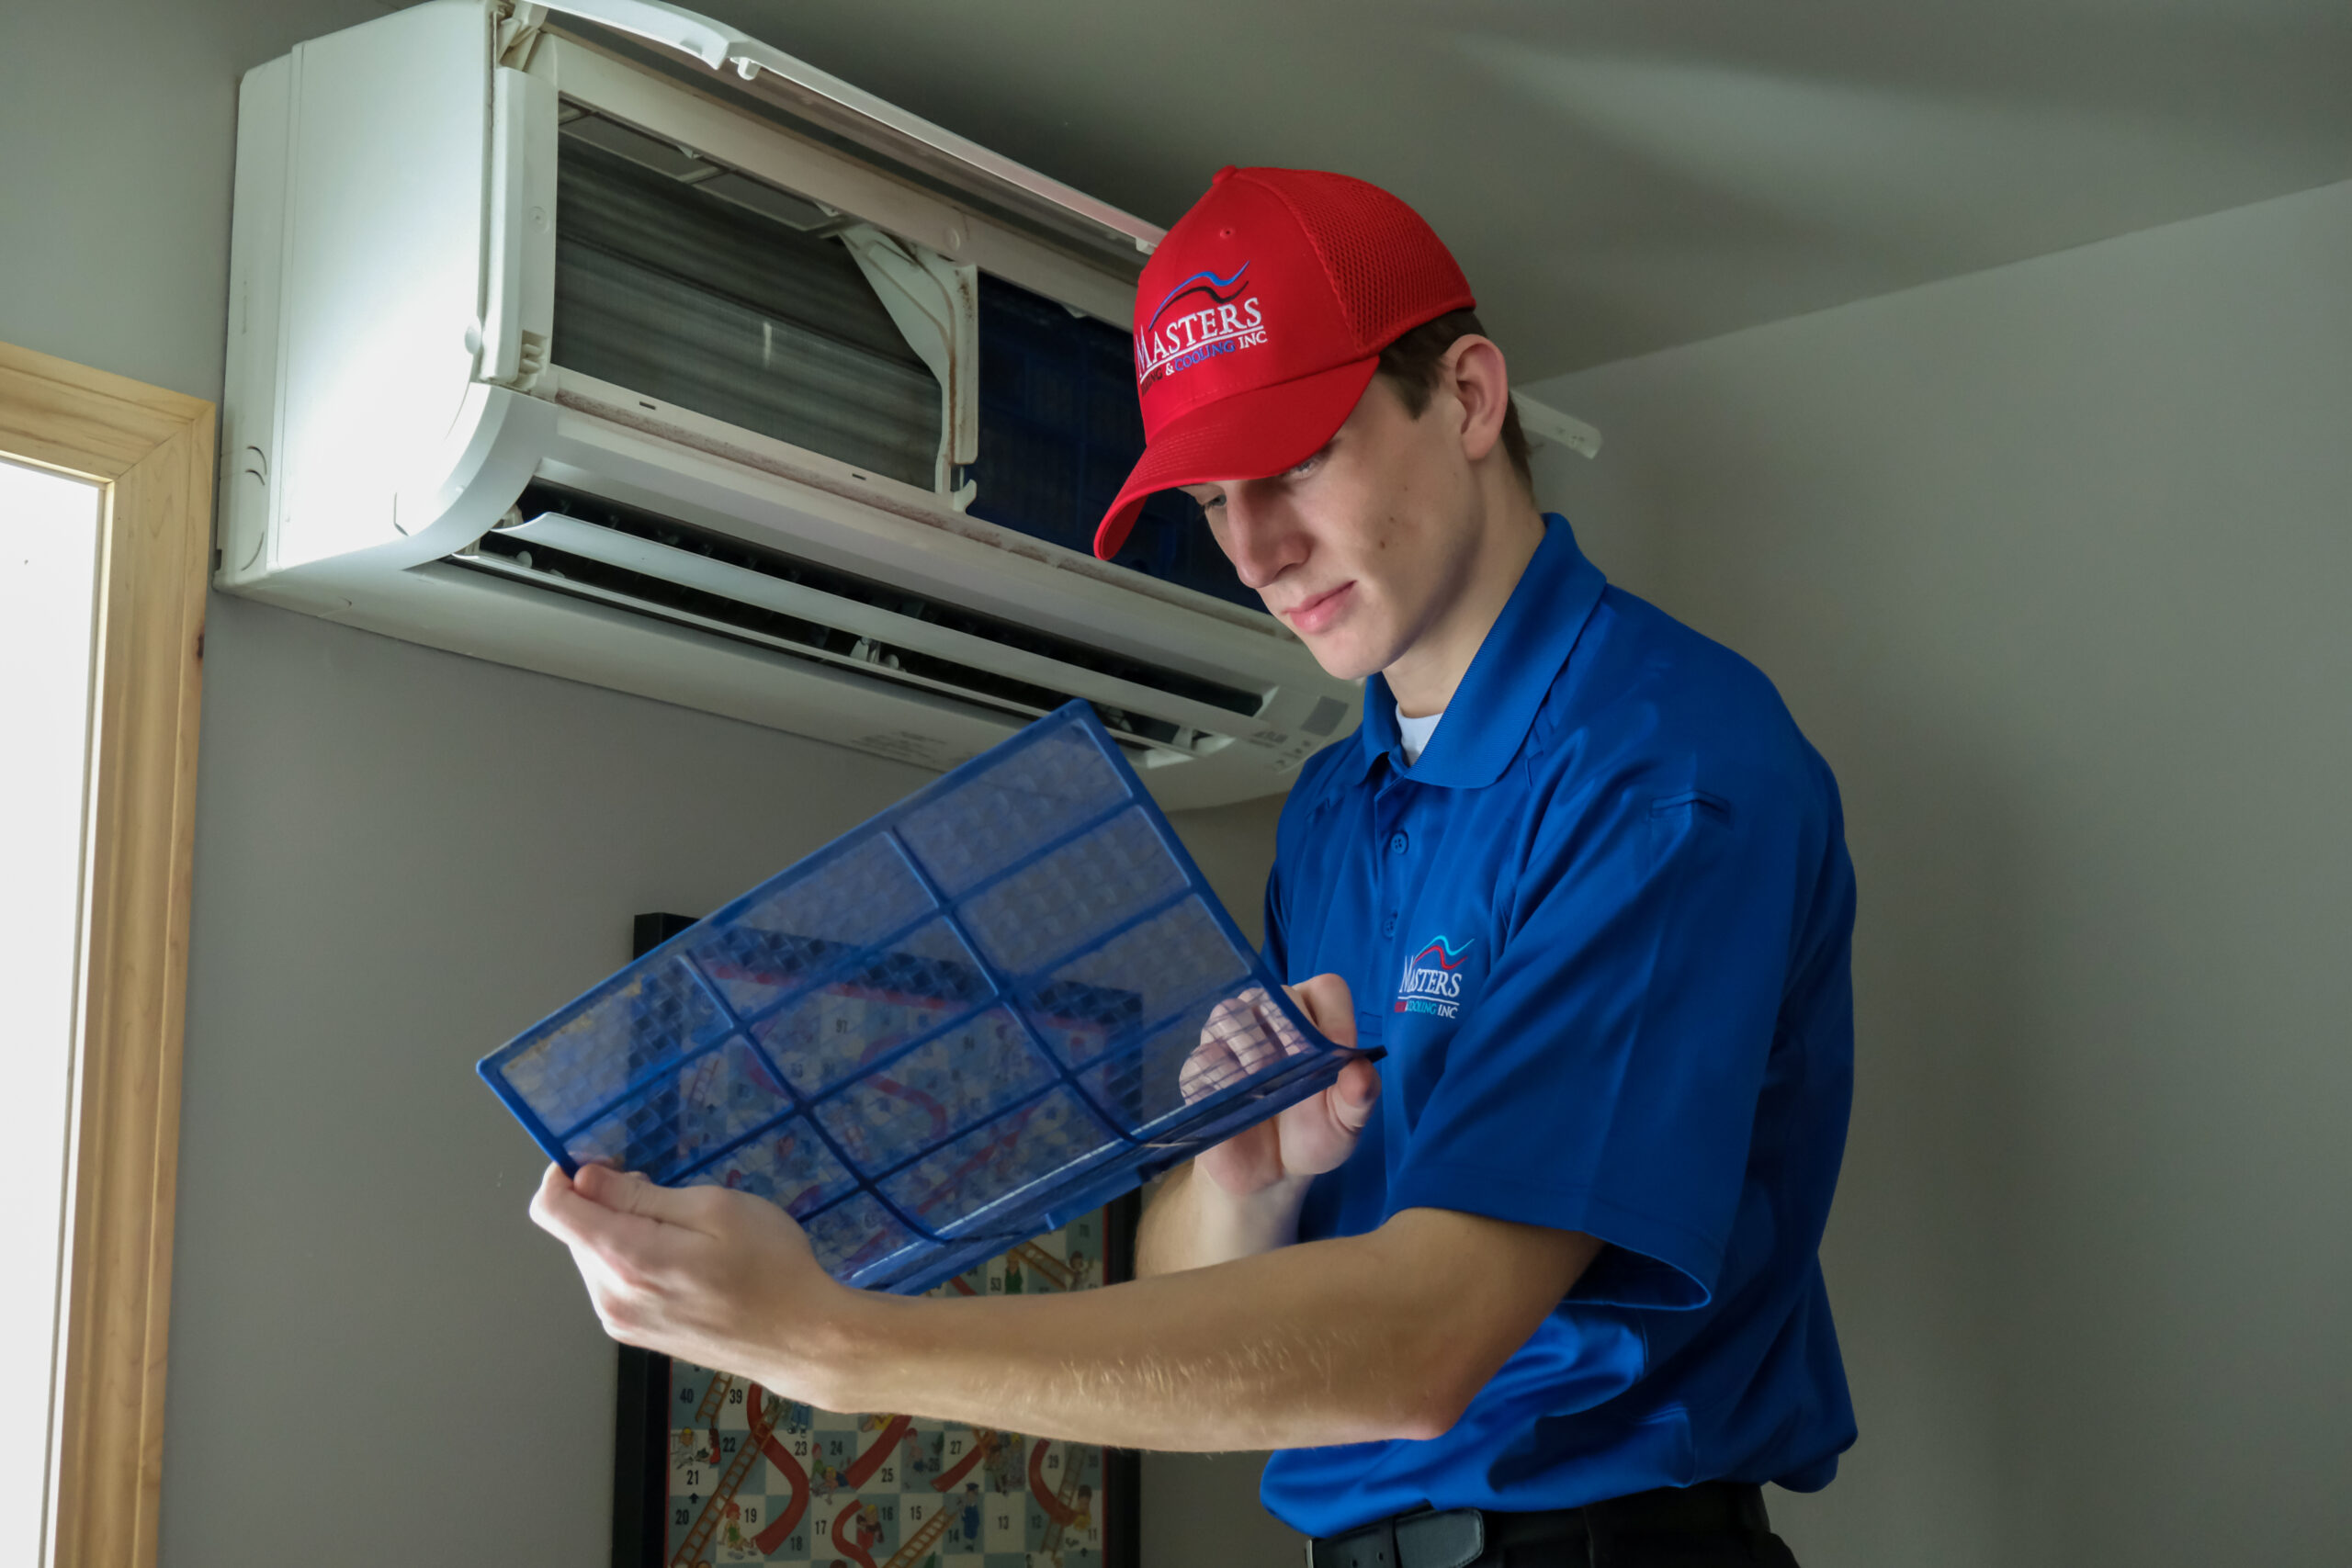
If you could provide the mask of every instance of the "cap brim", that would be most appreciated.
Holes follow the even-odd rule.
[[[1144,503],[1153,493],[1182,485],[1272,476],[1297,465],[1325,446],[1357,406],[1379,364],[1375,355],[1329,369],[1220,399],[1171,421],[1149,443],[1098,527],[1093,548],[1098,558],[1110,559],[1125,543]]]

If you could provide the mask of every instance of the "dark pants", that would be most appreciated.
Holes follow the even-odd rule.
[[[1712,1483],[1687,1489],[1668,1489],[1551,1513],[1422,1513],[1399,1517],[1310,1547],[1309,1561],[1318,1568],[1797,1568],[1792,1552],[1770,1529],[1758,1487]],[[1474,1521],[1485,1543],[1481,1553],[1469,1531]]]
[[[1490,1548],[1471,1568],[1797,1568],[1797,1560],[1778,1535],[1768,1532],[1760,1536],[1652,1537],[1621,1539],[1605,1549],[1606,1555],[1594,1557],[1589,1540],[1573,1540]]]

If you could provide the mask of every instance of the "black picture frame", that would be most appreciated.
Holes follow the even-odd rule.
[[[668,1568],[672,1365],[669,1356],[620,1345],[617,1364],[611,1568]],[[1140,1568],[1140,1455],[1133,1450],[1102,1448],[1102,1568]],[[1103,1272],[1105,1284],[1133,1280],[1136,1231],[1143,1195],[1131,1192],[1105,1207]],[[695,916],[650,911],[633,917],[631,957],[638,959],[695,923]]]

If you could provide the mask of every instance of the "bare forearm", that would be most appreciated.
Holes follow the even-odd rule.
[[[1443,1319],[1441,1303],[1400,1280],[1376,1236],[1317,1242],[1093,1291],[1034,1296],[947,1299],[861,1295],[831,1351],[826,1403],[1115,1446],[1194,1451],[1306,1446],[1435,1435],[1459,1377],[1448,1335],[1430,1331]]]
[[[1308,1182],[1289,1178],[1249,1198],[1235,1198],[1189,1163],[1174,1169],[1158,1190],[1137,1225],[1136,1276],[1147,1278],[1230,1261],[1292,1245],[1295,1238],[1298,1215]]]

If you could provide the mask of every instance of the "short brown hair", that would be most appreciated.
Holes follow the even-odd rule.
[[[1474,310],[1461,310],[1443,314],[1401,334],[1380,352],[1376,373],[1387,378],[1409,413],[1417,419],[1425,412],[1437,384],[1440,363],[1453,344],[1464,335],[1488,336]],[[1501,434],[1502,442],[1512,467],[1523,485],[1532,491],[1530,447],[1514,404],[1507,401]]]

